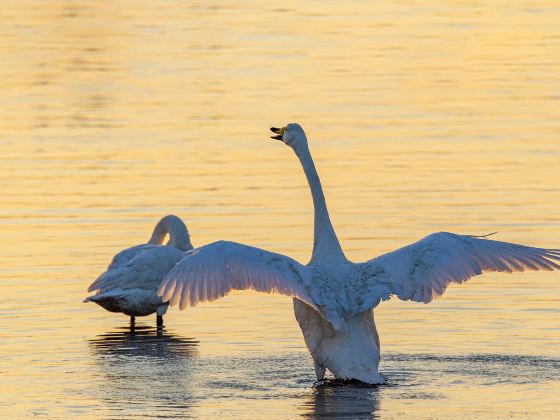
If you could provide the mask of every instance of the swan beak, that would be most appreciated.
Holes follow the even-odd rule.
[[[286,127],[281,128],[271,127],[270,130],[274,133],[279,134],[276,136],[271,136],[272,139],[283,141],[283,135],[286,129]]]

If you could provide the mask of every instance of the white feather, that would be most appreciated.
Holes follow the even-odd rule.
[[[360,277],[369,299],[355,307],[353,313],[376,307],[380,299],[386,298],[388,294],[397,296],[403,300],[412,300],[427,303],[443,294],[450,283],[462,283],[474,276],[493,271],[512,273],[528,270],[549,270],[560,269],[560,250],[537,248],[471,236],[442,232],[432,234],[417,242],[371,260],[361,265],[360,270],[367,275]]]
[[[298,298],[315,308],[315,303],[309,294],[308,287],[310,279],[310,273],[307,268],[291,258],[249,246],[233,242],[220,241],[191,250],[165,277],[158,290],[158,294],[163,297],[164,301],[169,300],[171,305],[179,304],[181,310],[188,306],[194,306],[201,302],[214,300],[226,295],[232,290],[243,290],[252,289],[260,292],[275,293]]]

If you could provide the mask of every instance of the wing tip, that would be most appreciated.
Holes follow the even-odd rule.
[[[156,295],[160,297],[162,297],[163,300],[167,300],[165,299],[163,299],[164,290],[167,284],[166,280],[164,279],[160,284],[156,292]]]

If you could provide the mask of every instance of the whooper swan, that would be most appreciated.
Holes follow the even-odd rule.
[[[426,303],[441,295],[450,283],[460,283],[488,271],[508,272],[530,270],[559,270],[560,250],[536,248],[475,237],[442,232],[432,234],[413,244],[362,263],[353,263],[345,257],[330,220],[321,184],[310,153],[305,133],[298,124],[290,124],[281,129],[273,128],[274,138],[282,141],[293,149],[300,160],[310,187],[314,206],[314,242],[312,258],[306,266],[288,257],[238,243],[219,241],[193,250],[165,277],[157,293],[172,305],[179,304],[180,309],[223,297],[231,290],[253,289],[261,292],[278,293],[293,297],[295,315],[304,335],[304,339],[314,361],[317,378],[321,381],[327,368],[338,379],[353,379],[372,384],[384,383],[386,377],[378,372],[380,345],[372,311],[380,302],[395,295],[403,300],[412,300]]]
[[[136,316],[145,316],[157,312],[157,326],[163,325],[163,316],[167,311],[168,303],[163,301],[156,293],[157,289],[163,278],[185,255],[184,251],[192,250],[192,246],[187,228],[179,217],[172,215],[167,215],[158,222],[148,243],[126,249],[116,254],[105,272],[98,277],[88,288],[88,292],[98,291],[95,295],[87,297],[84,302],[93,301],[110,312],[120,312],[130,316],[132,326]],[[168,234],[170,238],[166,245],[162,245],[164,238]]]

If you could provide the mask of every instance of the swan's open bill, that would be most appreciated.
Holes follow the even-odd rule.
[[[130,316],[130,324],[134,326],[135,316],[144,316],[157,313],[157,326],[163,325],[163,316],[167,310],[169,304],[163,301],[156,293],[157,288],[163,278],[184,255],[184,251],[192,250],[192,246],[186,226],[178,216],[169,215],[161,219],[156,226],[148,243],[132,247],[119,252],[113,259],[107,270],[96,279],[88,288],[88,292],[97,291],[94,295],[87,297],[83,302],[94,302],[111,312],[120,312]],[[167,234],[170,238],[166,246],[162,245],[164,239]]]
[[[292,147],[300,160],[310,187],[314,205],[314,243],[311,261],[305,266],[288,257],[234,242],[219,241],[193,250],[166,275],[157,292],[172,305],[179,305],[180,309],[205,301],[211,301],[227,295],[231,290],[253,289],[261,292],[282,294],[293,297],[295,315],[302,330],[306,344],[313,358],[318,381],[322,379],[327,368],[338,379],[353,379],[372,384],[384,383],[386,377],[378,372],[380,345],[372,311],[381,301],[396,296],[402,299],[427,303],[443,294],[449,284],[463,282],[474,276],[491,271],[508,272],[530,270],[559,270],[560,250],[536,248],[477,237],[443,232],[431,234],[418,242],[362,263],[353,263],[345,257],[330,220],[321,184],[310,153],[304,131],[298,124],[290,124],[281,129],[271,128],[278,135],[273,137]]]
[[[270,130],[274,133],[278,135],[274,136],[271,136],[272,139],[283,141],[283,136],[285,129],[286,128],[279,128],[271,127]]]

